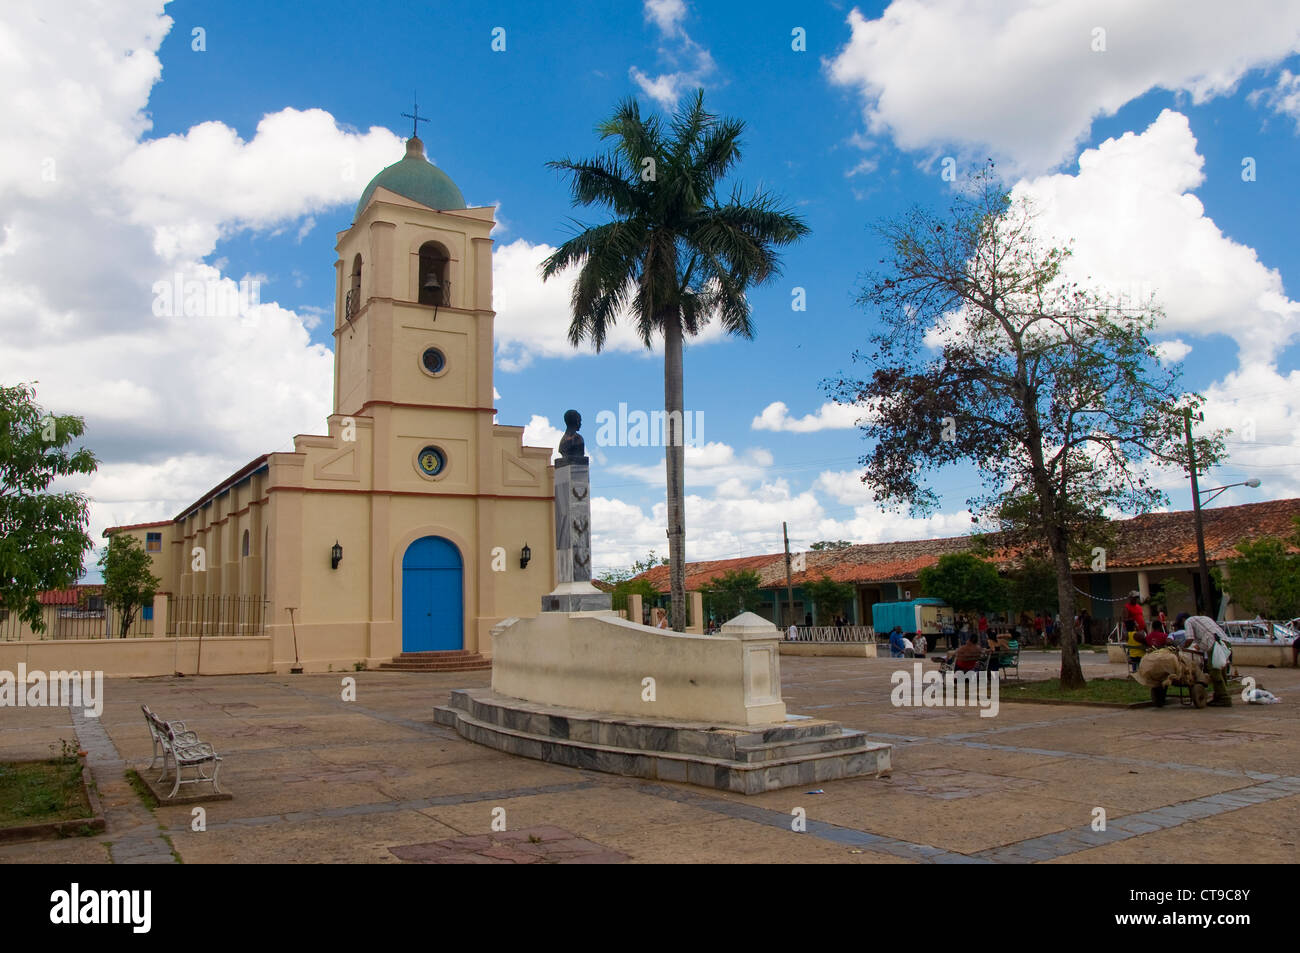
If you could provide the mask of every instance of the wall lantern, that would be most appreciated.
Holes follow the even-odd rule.
[[[336,541],[331,550],[331,568],[336,570],[342,559],[343,553],[342,546]]]
[[[525,570],[532,556],[530,547],[525,542],[520,554],[520,568]]]

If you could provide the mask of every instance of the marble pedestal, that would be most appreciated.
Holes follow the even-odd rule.
[[[611,596],[599,590],[591,582],[590,482],[588,457],[561,459],[555,465],[556,588],[541,599],[541,611],[566,613],[610,610]]]

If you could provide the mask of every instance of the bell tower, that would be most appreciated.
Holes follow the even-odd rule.
[[[468,208],[454,181],[426,159],[422,141],[414,135],[407,141],[405,157],[381,171],[363,191],[351,227],[338,235],[335,340],[334,413],[342,415],[372,415],[375,406],[458,408],[478,412],[492,405],[493,322],[490,232],[494,223],[492,207]]]

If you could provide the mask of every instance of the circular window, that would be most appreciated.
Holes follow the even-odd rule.
[[[421,359],[421,366],[428,373],[434,375],[440,374],[446,368],[446,361],[445,356],[442,351],[435,347],[429,347],[423,351]]]
[[[446,457],[442,450],[433,446],[427,446],[420,451],[417,460],[419,471],[426,476],[433,477],[440,475],[446,466]]]

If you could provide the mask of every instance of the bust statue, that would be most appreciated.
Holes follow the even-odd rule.
[[[561,456],[561,463],[587,463],[588,459],[585,455],[585,443],[583,438],[578,432],[581,426],[581,416],[576,410],[570,409],[564,415],[566,430],[559,443],[558,449]]]

